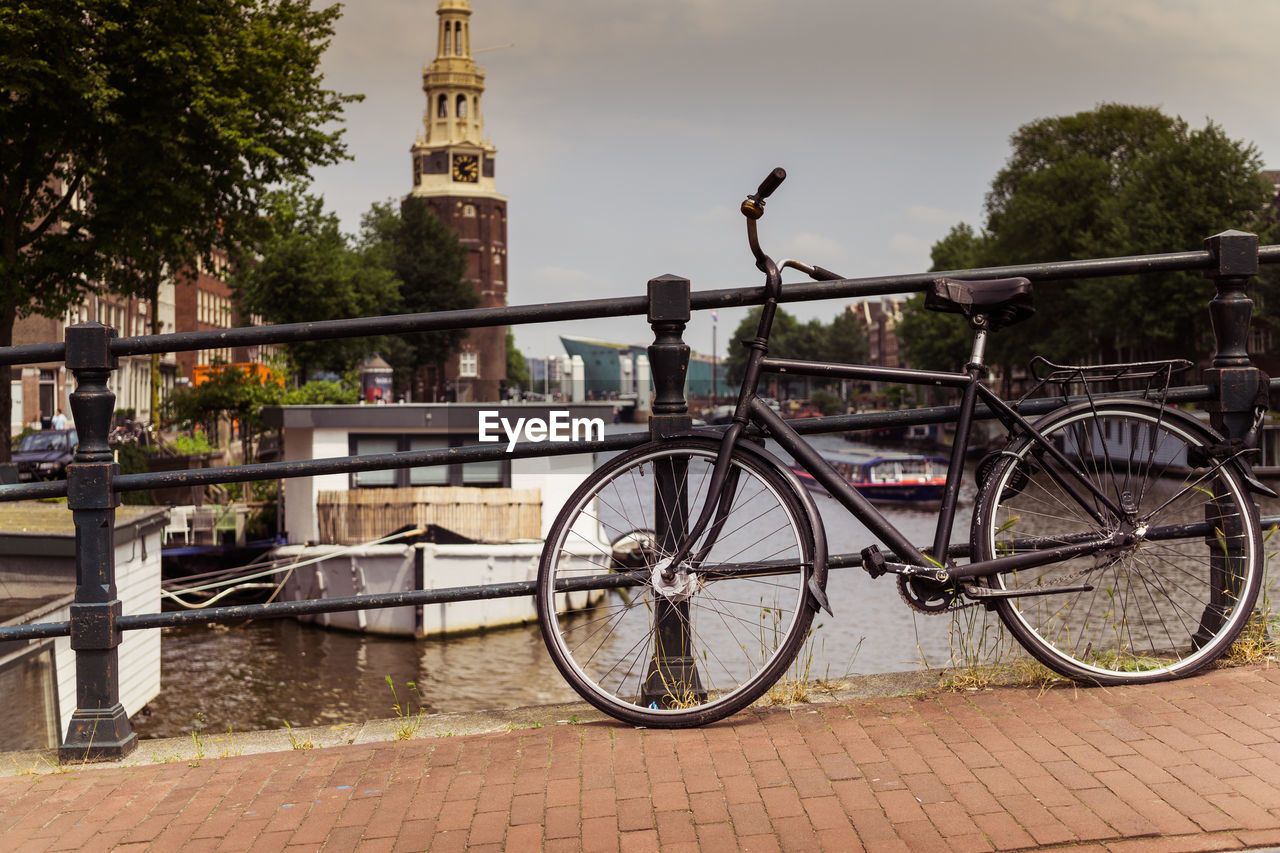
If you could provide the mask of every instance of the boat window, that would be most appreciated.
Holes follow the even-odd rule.
[[[351,475],[350,488],[391,488],[426,486],[470,486],[501,487],[509,485],[510,463],[506,460],[363,472]],[[475,435],[463,436],[408,434],[351,434],[349,438],[350,454],[355,455],[441,449],[475,443]]]
[[[926,460],[922,459],[909,459],[899,463],[902,476],[913,478],[923,478],[926,474]]]
[[[399,450],[398,443],[395,437],[370,436],[356,439],[353,454],[361,456],[373,454],[391,453]],[[355,486],[360,487],[381,487],[394,486],[396,482],[396,470],[389,470],[363,471],[355,474]]]
[[[450,479],[450,466],[437,466],[413,468],[408,470],[409,484],[413,486],[449,485]],[[417,451],[448,448],[449,444],[447,437],[433,437],[413,436],[408,439],[408,450]]]
[[[503,476],[504,461],[500,460],[492,460],[490,461],[470,463],[461,466],[463,483],[470,486],[501,485]]]

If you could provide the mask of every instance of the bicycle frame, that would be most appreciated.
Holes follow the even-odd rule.
[[[892,567],[903,573],[928,573],[937,581],[957,581],[1039,566],[1132,542],[1133,535],[1118,530],[1109,537],[1013,555],[956,567],[946,558],[976,403],[980,399],[1010,431],[1026,434],[1057,462],[1070,477],[1051,469],[1048,473],[1103,525],[1109,512],[1116,519],[1127,516],[1111,497],[1101,491],[1068,457],[1041,436],[1027,420],[980,382],[987,331],[978,327],[970,360],[964,372],[947,372],[819,362],[767,357],[768,340],[781,291],[781,269],[787,266],[803,270],[815,278],[836,278],[836,274],[791,260],[776,264],[759,247],[756,222],[763,212],[764,200],[780,180],[767,189],[768,179],[757,195],[749,196],[742,209],[747,218],[748,239],[758,268],[766,274],[766,295],[755,339],[742,342],[751,350],[731,425],[725,432],[704,505],[697,520],[662,573],[669,581],[690,556],[692,545],[710,526],[710,536],[689,564],[698,567],[713,546],[735,492],[729,474],[731,457],[748,424],[754,423],[772,437],[839,502],[902,562]],[[942,501],[930,557],[909,541],[869,500],[860,494],[793,429],[761,400],[756,391],[762,374],[768,373],[856,379],[958,388],[962,392],[961,404]]]

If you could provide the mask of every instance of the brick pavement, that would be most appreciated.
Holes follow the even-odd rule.
[[[785,710],[756,710],[699,730],[671,732],[594,723],[274,753],[200,761],[21,775],[0,779],[0,846],[7,850],[263,850],[408,851],[485,850],[1000,850],[1065,847],[1075,850],[1217,850],[1280,844],[1280,667],[1223,669],[1172,684],[1120,689],[1002,689],[813,704]]]

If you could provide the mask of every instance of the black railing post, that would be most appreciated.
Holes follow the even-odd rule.
[[[76,591],[70,617],[70,644],[76,655],[77,706],[58,754],[63,761],[120,758],[132,751],[138,742],[119,697],[119,659],[121,602],[117,598],[114,556],[115,508],[120,500],[111,485],[117,469],[108,441],[115,398],[107,383],[118,362],[108,349],[115,330],[96,322],[69,327],[66,331],[66,365],[76,378],[76,389],[69,398],[79,441],[77,453],[67,472],[67,494],[76,534]]]
[[[1216,293],[1208,305],[1216,345],[1211,365],[1204,375],[1205,382],[1214,390],[1214,396],[1206,405],[1213,425],[1229,439],[1243,439],[1252,431],[1262,374],[1251,362],[1247,349],[1253,302],[1245,290],[1249,278],[1258,273],[1258,236],[1237,231],[1227,231],[1206,239],[1205,247],[1215,259],[1215,265],[1204,274],[1215,281]]]
[[[654,332],[654,342],[648,349],[654,392],[650,422],[650,435],[656,439],[692,427],[684,392],[691,350],[681,336],[691,315],[689,279],[668,275],[650,280],[648,284],[649,309],[648,320]],[[645,703],[659,707],[670,707],[704,691],[690,647],[688,602],[674,603],[659,594],[654,594],[654,647],[645,680],[642,697]],[[656,466],[654,488],[656,536],[660,553],[671,553],[677,548],[687,528],[690,509],[685,482],[687,471],[683,462],[672,460]]]
[[[1248,353],[1248,341],[1253,303],[1246,290],[1249,278],[1258,272],[1258,238],[1254,234],[1230,230],[1206,239],[1205,246],[1216,263],[1204,273],[1215,282],[1216,292],[1208,306],[1214,337],[1215,348],[1210,367],[1203,373],[1212,395],[1205,405],[1212,424],[1229,441],[1247,440],[1254,431],[1260,395],[1265,396],[1264,375],[1252,363]],[[1206,503],[1205,515],[1212,531],[1205,536],[1210,552],[1210,597],[1193,640],[1198,645],[1207,642],[1219,629],[1233,601],[1242,576],[1242,551],[1226,544],[1239,541],[1239,521],[1231,514],[1227,498]]]

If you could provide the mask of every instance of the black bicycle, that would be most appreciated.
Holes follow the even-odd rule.
[[[1036,359],[1040,384],[1060,387],[1065,404],[1033,423],[981,383],[988,334],[1029,317],[1035,311],[1028,279],[936,280],[926,293],[927,308],[964,314],[975,334],[966,369],[956,373],[791,360],[766,355],[784,267],[798,270],[819,281],[840,279],[835,273],[789,259],[777,264],[760,249],[756,221],[786,172],[778,168],[741,204],[756,265],[766,276],[767,294],[731,424],[725,430],[702,429],[646,443],[603,464],[573,493],[548,534],[539,569],[536,606],[545,643],[560,672],[587,702],[624,722],[655,727],[695,727],[733,714],[762,696],[787,669],[806,640],[815,611],[826,608],[827,550],[824,529],[812,498],[789,467],[765,450],[755,434],[770,436],[880,541],[861,552],[861,566],[874,577],[893,573],[910,605],[931,614],[974,603],[990,607],[1029,654],[1059,674],[1084,682],[1108,685],[1160,681],[1197,673],[1225,652],[1250,618],[1265,568],[1260,523],[1250,490],[1267,490],[1253,478],[1241,451],[1197,419],[1160,401],[1177,361],[1066,368]],[[933,545],[919,549],[756,395],[759,379],[767,372],[950,387],[962,396]],[[947,555],[975,407],[980,400],[1009,431],[1008,443],[977,465],[978,492],[965,564]],[[1088,387],[1100,378],[1145,381],[1143,394],[1096,396]]]

